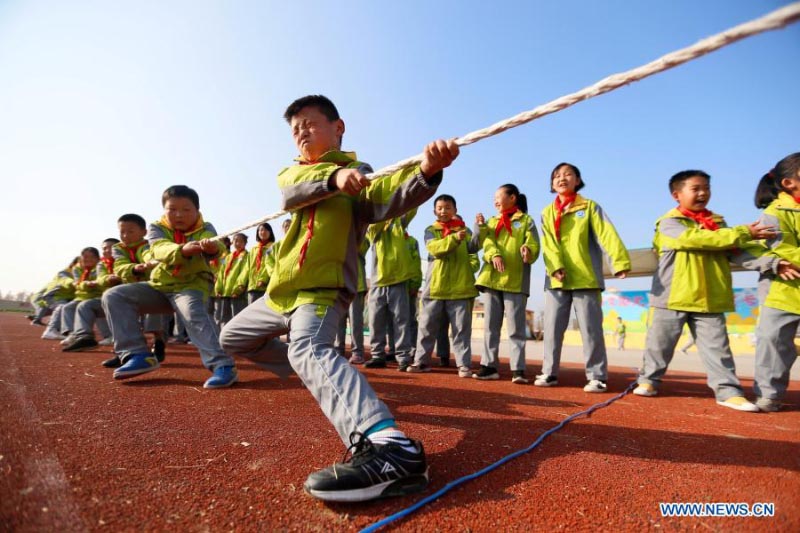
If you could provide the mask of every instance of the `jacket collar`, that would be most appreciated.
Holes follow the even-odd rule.
[[[347,152],[336,150],[332,150],[323,154],[317,161],[311,162],[307,161],[304,157],[300,156],[296,157],[294,160],[301,164],[333,163],[338,165],[343,164],[349,164],[358,160],[355,152]]]

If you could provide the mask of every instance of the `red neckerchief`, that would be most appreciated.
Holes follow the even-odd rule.
[[[495,229],[495,237],[498,238],[503,228],[507,230],[510,236],[512,234],[511,217],[514,214],[519,210],[515,205],[514,207],[508,209],[501,212],[501,216],[499,220]]]
[[[461,220],[456,218],[454,218],[447,222],[438,222],[442,227],[443,238],[447,236],[451,233],[459,232],[461,228],[465,227],[465,223]]]
[[[241,254],[241,250],[235,250],[231,255],[228,262],[227,263],[224,273],[224,274],[226,278],[228,274],[231,269],[233,264],[236,260]]]
[[[555,234],[558,241],[562,240],[560,230],[561,226],[562,216],[565,211],[574,201],[577,195],[573,193],[570,195],[566,195],[564,200],[562,203],[561,197],[557,196],[554,203],[555,211],[555,219],[554,224]]]
[[[104,264],[106,268],[108,274],[114,274],[113,270],[114,260],[115,259],[111,258],[102,257],[101,260]]]
[[[679,206],[677,209],[683,215],[698,223],[707,230],[715,231],[720,228],[712,218],[713,213],[707,209],[697,212],[686,209]]]
[[[800,196],[793,196],[794,201],[799,204],[800,204]]]
[[[306,255],[310,242],[314,235],[313,227],[315,218],[316,208],[318,204],[314,204],[309,208],[309,219],[307,224],[305,237],[299,253],[298,262],[298,269],[302,267],[306,258]],[[310,162],[302,161],[301,160],[300,165],[311,165],[318,164],[319,161]],[[349,162],[333,162],[340,168],[349,164]]]
[[[257,256],[256,261],[256,272],[259,272],[261,267],[262,261],[262,252],[265,245],[265,243],[259,242],[257,248],[256,252]]]
[[[78,282],[79,284],[85,281],[88,277],[90,273],[90,271],[84,267],[80,267],[82,268],[82,272],[81,274]]]
[[[123,248],[127,250],[129,258],[132,263],[138,263],[136,255],[139,249],[145,245],[145,241],[143,241],[138,244],[130,247],[123,244]]]

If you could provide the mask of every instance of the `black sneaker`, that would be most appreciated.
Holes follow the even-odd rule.
[[[165,358],[165,342],[160,339],[155,339],[151,352],[154,356],[155,355],[159,363],[163,362]]]
[[[390,353],[385,356],[385,360],[388,362],[396,362],[396,356],[394,353]]]
[[[397,369],[400,372],[407,372],[411,365],[408,363],[399,363]]]
[[[373,357],[368,361],[364,365],[364,367],[369,368],[386,368],[386,360],[378,355],[377,357]]]
[[[477,373],[473,373],[472,377],[476,379],[483,380],[495,380],[499,379],[499,374],[496,368],[482,365]]]
[[[521,370],[516,370],[518,371],[513,371],[512,379],[512,383],[521,384],[525,384],[529,383],[529,380],[525,377],[525,373]]]
[[[350,437],[351,445],[345,455],[345,460],[330,467],[312,473],[305,482],[304,489],[309,495],[325,501],[358,502],[381,498],[399,496],[415,493],[424,489],[428,483],[428,471],[422,442],[408,440],[418,451],[410,452],[398,444],[377,445],[372,443],[369,438],[359,433],[352,433]],[[347,460],[347,453],[353,450],[352,455]]]
[[[450,358],[448,357],[441,357],[440,359],[439,366],[442,367],[449,367],[450,362]]]
[[[98,342],[92,337],[87,336],[75,337],[71,342],[70,342],[62,346],[62,352],[69,352],[87,350],[95,348],[98,346]]]
[[[117,368],[121,366],[123,364],[118,356],[115,356],[102,362],[102,366],[108,368]]]

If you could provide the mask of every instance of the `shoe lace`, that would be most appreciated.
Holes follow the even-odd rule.
[[[360,456],[370,452],[374,449],[374,445],[370,439],[364,434],[360,432],[354,432],[349,435],[350,445],[343,456],[342,463],[350,462]]]

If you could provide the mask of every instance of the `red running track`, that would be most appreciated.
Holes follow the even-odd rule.
[[[501,381],[487,382],[457,378],[454,369],[436,369],[430,374],[399,374],[395,369],[363,370],[381,397],[390,405],[404,431],[424,441],[431,467],[432,485],[423,495],[361,504],[324,504],[305,495],[301,487],[308,473],[340,459],[344,447],[295,375],[283,381],[245,362],[239,363],[241,382],[230,390],[204,391],[201,383],[208,376],[192,346],[168,345],[167,360],[159,371],[124,382],[113,382],[110,371],[99,366],[111,349],[71,354],[60,353],[58,343],[39,339],[42,330],[16,314],[0,314],[0,531],[355,531],[403,509],[455,479],[474,472],[529,444],[563,419],[613,394],[586,395],[582,368],[564,368],[558,387],[547,389],[511,384],[507,367],[501,369]],[[792,383],[786,412],[766,414],[739,413],[716,405],[702,375],[669,372],[660,398],[626,397],[586,419],[577,420],[545,440],[539,448],[455,490],[389,528],[406,531],[653,530],[800,531],[800,385]],[[774,502],[774,518],[661,517],[658,502]],[[622,391],[632,378],[630,369],[612,368],[610,391]],[[531,353],[529,373],[539,369],[541,353]]]

